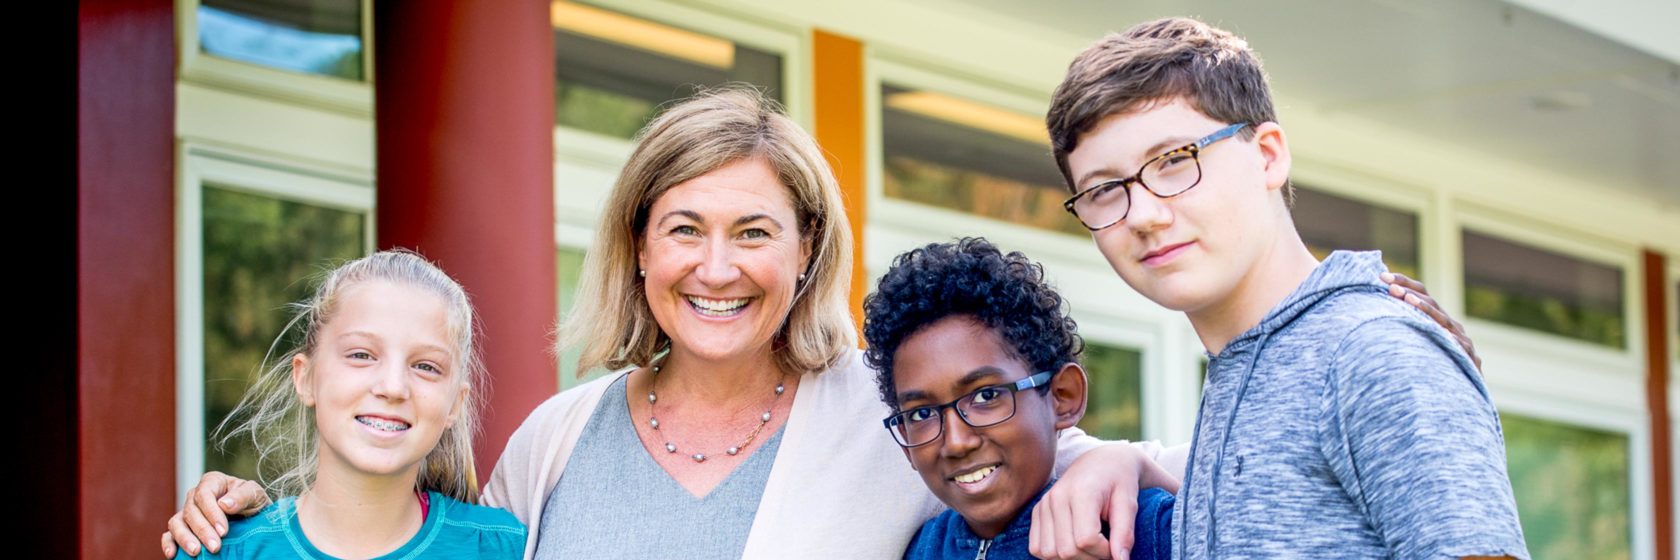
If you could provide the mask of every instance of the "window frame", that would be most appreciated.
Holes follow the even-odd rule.
[[[1456,287],[1460,297],[1460,320],[1473,329],[1477,337],[1522,350],[1526,353],[1594,369],[1641,373],[1645,344],[1642,322],[1644,303],[1639,255],[1636,247],[1557,225],[1551,227],[1533,220],[1509,216],[1499,211],[1461,203],[1455,208],[1453,238]],[[1466,229],[1583,261],[1618,268],[1622,273],[1622,311],[1626,345],[1620,349],[1564,336],[1464,315],[1462,299],[1468,288],[1462,265],[1463,260],[1462,233]]]
[[[1086,344],[1095,344],[1137,352],[1141,355],[1139,380],[1140,402],[1140,431],[1143,440],[1164,441],[1161,434],[1169,430],[1164,410],[1172,407],[1150,404],[1157,403],[1168,404],[1168,389],[1166,385],[1168,353],[1161,350],[1164,346],[1164,331],[1159,326],[1126,318],[1088,312],[1072,314],[1079,327],[1079,333]],[[1093,372],[1087,371],[1087,384],[1093,384]]]
[[[374,44],[373,39],[373,0],[358,0],[361,7],[361,33],[364,76],[360,81],[288,71],[252,63],[216,57],[202,52],[198,36],[197,12],[202,0],[179,0],[175,5],[177,39],[178,81],[266,97],[277,100],[371,119],[373,111]]]
[[[1630,549],[1633,558],[1651,558],[1654,526],[1652,494],[1654,490],[1650,433],[1643,407],[1636,410],[1621,406],[1583,402],[1565,395],[1544,395],[1506,390],[1496,391],[1498,411],[1589,429],[1614,433],[1628,439],[1628,472]]]

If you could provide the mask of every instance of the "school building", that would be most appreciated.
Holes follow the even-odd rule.
[[[1504,423],[1510,471],[1530,549],[1536,558],[1673,558],[1674,371],[1680,363],[1680,36],[1680,5],[1668,0],[1556,0],[1197,2],[950,0],[576,0],[487,2],[335,0],[84,0],[77,5],[77,75],[56,74],[62,100],[44,110],[75,131],[76,189],[45,189],[59,228],[27,248],[51,270],[44,293],[26,296],[51,310],[42,335],[46,375],[29,377],[26,417],[47,419],[23,436],[32,464],[26,497],[49,501],[31,546],[86,558],[145,557],[198,474],[209,469],[250,474],[249,452],[213,446],[209,436],[243,390],[314,273],[336,260],[391,246],[416,248],[462,280],[483,313],[491,399],[478,454],[482,480],[517,423],[542,399],[577,382],[569,357],[551,355],[549,331],[570,300],[601,206],[637,130],[664,104],[700,86],[742,81],[765,89],[816,136],[835,164],[858,240],[853,306],[896,254],[928,242],[978,234],[1043,262],[1082,326],[1093,390],[1085,429],[1104,438],[1190,440],[1205,358],[1187,321],[1132,292],[1108,267],[1082,228],[1060,208],[1066,193],[1049,153],[1042,117],[1051,91],[1076,52],[1105,33],[1165,15],[1192,15],[1245,37],[1265,61],[1294,156],[1297,226],[1314,250],[1381,249],[1391,268],[1421,279],[1472,334]]]

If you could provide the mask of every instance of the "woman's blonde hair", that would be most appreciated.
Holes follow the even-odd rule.
[[[613,369],[647,364],[670,343],[651,312],[637,266],[637,250],[653,203],[672,187],[732,163],[749,158],[763,158],[788,189],[802,240],[811,248],[811,258],[786,319],[771,345],[777,364],[786,372],[797,374],[825,371],[857,344],[848,309],[852,255],[852,239],[838,183],[815,141],[759,91],[747,87],[727,87],[702,92],[669,108],[639,133],[636,147],[617,180],[603,210],[593,245],[585,259],[574,309],[561,325],[559,349],[580,346],[579,373],[599,367]]]
[[[326,273],[310,298],[292,305],[296,313],[268,351],[267,366],[230,415],[216,428],[224,445],[235,438],[249,438],[257,452],[258,479],[276,495],[299,495],[313,484],[319,462],[319,444],[313,412],[300,401],[292,381],[293,357],[300,355],[312,357],[320,342],[319,337],[339,307],[340,297],[349,287],[368,281],[383,281],[433,292],[445,301],[456,363],[450,369],[468,393],[452,425],[444,430],[436,447],[422,460],[416,487],[438,492],[464,502],[476,503],[478,494],[472,447],[483,390],[478,390],[484,373],[475,342],[476,315],[463,288],[439,268],[415,253],[392,249],[351,261]],[[301,329],[301,343],[275,359],[275,351],[294,329]]]

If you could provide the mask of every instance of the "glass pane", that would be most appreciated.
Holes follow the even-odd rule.
[[[583,250],[563,247],[557,250],[557,259],[559,287],[559,317],[566,317],[576,303],[576,293],[585,255]],[[581,355],[581,349],[569,349],[560,358],[560,387],[564,390],[580,384],[588,380],[576,378],[577,362]]]
[[[1199,369],[1199,374],[1197,377],[1197,393],[1199,402],[1202,391],[1205,389],[1205,384],[1209,369],[1209,360],[1205,353],[1198,357]]]
[[[360,81],[364,79],[361,2],[357,0],[202,0],[197,13],[198,39],[201,50],[209,55],[301,73],[322,75]]]
[[[560,1],[551,3],[551,17],[554,28],[556,60],[555,114],[558,125],[630,140],[664,104],[691,95],[697,87],[743,82],[760,88],[779,101],[782,95],[782,61],[778,55],[721,39],[582,4]]]
[[[1626,346],[1623,298],[1623,271],[1613,266],[1587,261],[1465,229],[1462,234],[1466,293],[1466,313],[1470,316],[1619,348]]]
[[[1600,431],[1510,414],[1501,415],[1507,450],[1509,471],[1529,552],[1536,558],[1629,558],[1631,545],[1628,438],[1623,434]]]
[[[1088,433],[1103,439],[1136,441],[1142,439],[1141,400],[1142,352],[1131,349],[1087,343],[1082,362],[1087,372],[1089,392],[1087,411],[1078,426]]]
[[[1008,111],[930,91],[921,91],[885,84],[881,88],[884,177],[884,193],[888,197],[946,208],[1033,227],[1087,236],[1089,232],[1064,210],[1062,203],[1069,196],[1050,152],[1042,118]]]
[[[1416,214],[1378,206],[1297,185],[1295,200],[1292,211],[1298,231],[1312,253],[1322,260],[1335,250],[1380,250],[1389,269],[1413,278],[1421,278],[1419,251],[1419,222]]]
[[[256,477],[255,456],[247,443],[231,442],[224,453],[217,450],[211,436],[254,379],[269,348],[292,314],[286,305],[306,297],[312,287],[310,278],[337,262],[364,254],[364,216],[359,213],[325,208],[209,186],[203,189],[203,263],[206,468],[246,478]],[[286,340],[276,351],[284,352],[296,340]]]

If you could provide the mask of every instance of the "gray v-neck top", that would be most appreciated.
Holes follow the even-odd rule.
[[[781,428],[707,495],[698,499],[677,483],[650,457],[636,434],[626,400],[625,375],[609,386],[587,423],[560,480],[545,502],[535,558],[542,560],[577,558],[636,558],[733,559],[741,557],[781,440]]]

